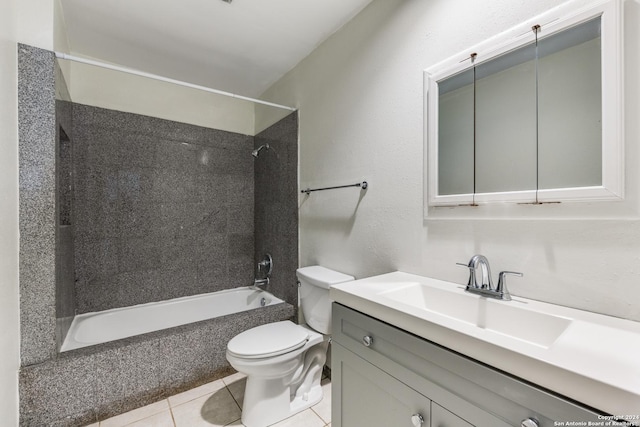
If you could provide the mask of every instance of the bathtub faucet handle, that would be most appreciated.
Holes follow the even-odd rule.
[[[263,260],[259,261],[257,265],[258,269],[258,273],[262,273],[264,270],[264,273],[267,278],[270,277],[273,269],[273,261],[272,257],[268,252],[266,255],[265,253]]]
[[[257,263],[257,268],[258,272],[257,277],[254,278],[254,286],[265,286],[269,285],[270,279],[271,274],[273,269],[273,260],[271,255],[267,253],[262,260]]]

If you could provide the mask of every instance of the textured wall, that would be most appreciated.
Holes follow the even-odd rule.
[[[176,85],[129,74],[69,61],[60,61],[66,64],[69,71],[64,73],[72,79],[71,94],[74,102],[108,109],[152,116],[174,121],[239,133],[254,135],[254,108],[251,102]]]
[[[298,267],[298,223],[297,190],[298,138],[298,113],[293,113],[256,135],[254,144],[256,148],[267,143],[272,147],[268,150],[262,150],[259,157],[255,159],[255,254],[256,262],[260,261],[266,252],[273,256],[274,266],[272,278],[268,290],[293,305],[297,306],[297,291],[295,271]]]
[[[56,236],[56,181],[55,166],[57,147],[55,120],[55,59],[52,52],[24,45],[18,45],[18,116],[20,165],[19,170],[20,218],[20,301],[21,323],[21,365],[37,363],[51,358],[57,353],[56,342],[55,292],[56,262],[55,252]]]
[[[0,18],[0,193],[2,197],[0,209],[0,323],[2,327],[0,333],[0,420],[7,425],[18,425],[18,414],[17,372],[19,367],[20,314],[19,309],[19,222],[18,215],[19,207],[18,176],[19,172],[18,153],[17,90],[18,49],[16,44],[17,26],[17,13],[19,0],[8,0],[3,3]]]
[[[488,256],[494,271],[507,270],[524,271],[524,277],[510,281],[511,294],[636,320],[640,320],[640,291],[640,222],[637,211],[627,219],[610,218],[569,220],[564,204],[546,210],[546,219],[522,220],[522,216],[534,216],[540,206],[516,206],[511,214],[499,221],[480,216],[470,219],[424,220],[423,210],[424,69],[564,2],[559,0],[542,0],[477,2],[473,0],[423,1],[376,0],[314,51],[261,97],[267,100],[300,107],[300,187],[356,182],[366,178],[371,185],[362,199],[348,190],[318,193],[300,199],[300,265],[319,264],[361,277],[401,270],[465,284],[467,272],[454,264],[466,261],[476,252]],[[625,105],[625,139],[627,204],[638,204],[638,170],[640,159],[640,114],[640,48],[640,1],[624,0]],[[597,203],[581,205],[585,215],[598,210]],[[589,3],[577,0],[576,7]]]
[[[74,128],[73,133],[76,278],[76,303],[78,312],[89,312],[248,285],[253,281],[254,232],[253,227],[253,137],[133,114],[74,104]]]

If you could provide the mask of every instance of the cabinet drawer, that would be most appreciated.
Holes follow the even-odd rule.
[[[333,303],[333,326],[332,337],[334,341],[421,393],[472,425],[492,427],[520,425],[521,421],[531,417],[537,419],[543,427],[554,426],[556,422],[577,421],[598,421],[598,413],[490,367],[339,304]]]
[[[420,417],[423,421],[420,427],[430,427],[430,400],[421,394],[345,349],[339,345],[333,345],[332,350],[332,359],[336,362],[332,367],[332,376],[341,386],[332,391],[332,426],[337,427],[356,427],[365,426],[369,427],[412,426],[412,417]]]
[[[431,427],[473,427],[473,425],[467,422],[434,402],[431,406],[432,413],[431,416]]]

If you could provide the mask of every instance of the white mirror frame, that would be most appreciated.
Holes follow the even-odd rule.
[[[624,166],[622,72],[622,25],[620,0],[602,0],[578,10],[571,2],[551,10],[446,60],[424,71],[425,87],[425,155],[424,212],[426,217],[430,206],[449,206],[503,202],[535,202],[602,201],[622,200],[624,196]],[[471,67],[470,54],[476,53],[474,66],[535,41],[535,35],[532,30],[533,25],[540,25],[538,37],[543,38],[594,18],[601,16],[602,112],[602,186],[489,193],[438,195],[438,105],[439,99],[438,82]]]

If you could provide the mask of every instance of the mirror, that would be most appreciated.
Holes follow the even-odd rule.
[[[538,153],[539,160],[538,171],[538,188],[544,189],[597,186],[602,185],[602,121],[601,26],[600,17],[580,25],[539,41],[538,46]]]
[[[530,44],[481,64],[475,67],[475,135],[475,193],[488,193],[527,190],[536,190],[536,83],[535,44]]]
[[[619,5],[612,1],[571,16],[552,20],[543,16],[540,22],[553,22],[553,25],[535,25],[515,41],[507,37],[499,48],[488,44],[487,53],[473,53],[461,61],[459,56],[426,71],[428,98],[427,106],[428,174],[428,206],[459,205],[510,201],[535,203],[582,200],[609,200],[622,198],[622,169],[621,114],[613,115],[608,112],[621,110],[619,82],[619,35],[615,25]]]

